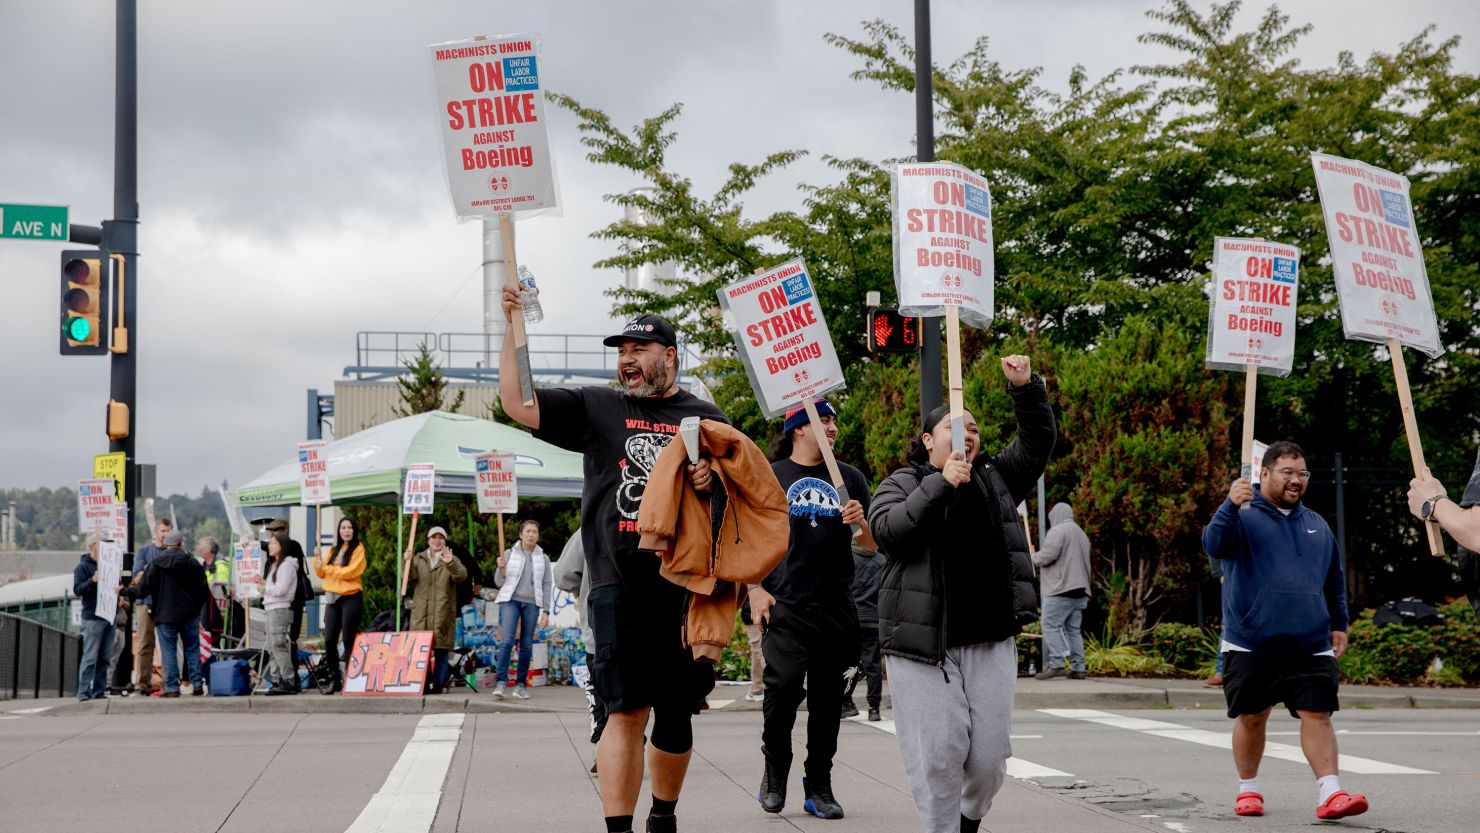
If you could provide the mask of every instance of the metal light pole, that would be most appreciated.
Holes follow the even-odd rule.
[[[138,256],[137,149],[137,0],[117,0],[115,90],[114,218],[103,225],[103,249],[123,256],[123,322],[130,334],[126,352],[111,353],[110,398],[128,407],[130,426],[124,439],[110,441],[110,451],[122,451],[126,454],[125,491],[131,500],[139,494],[135,441],[139,428],[136,390],[139,331],[137,316]],[[134,552],[134,525],[131,512],[127,535],[126,553]]]
[[[935,162],[933,112],[933,84],[931,70],[930,0],[915,0],[915,33],[916,39],[915,94],[917,133],[917,161],[922,162]],[[922,344],[920,356],[920,415],[922,426],[927,413],[942,403],[941,319],[937,317],[925,317],[922,322]]]

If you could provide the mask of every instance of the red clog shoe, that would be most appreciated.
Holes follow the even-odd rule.
[[[1262,816],[1264,812],[1263,797],[1259,792],[1250,791],[1237,794],[1235,806],[1235,813],[1240,816]]]
[[[1369,807],[1366,797],[1361,794],[1349,794],[1344,791],[1338,791],[1330,796],[1327,800],[1318,807],[1316,813],[1318,819],[1325,820],[1332,820],[1361,814],[1367,811]]]

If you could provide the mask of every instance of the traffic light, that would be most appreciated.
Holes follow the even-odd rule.
[[[60,334],[59,350],[62,355],[101,355],[109,353],[108,332],[112,291],[108,254],[98,250],[63,251],[61,258],[60,291]]]
[[[867,320],[867,331],[868,349],[873,352],[890,353],[902,353],[913,352],[919,349],[921,344],[921,318],[902,316],[896,308],[879,307],[869,310]]]

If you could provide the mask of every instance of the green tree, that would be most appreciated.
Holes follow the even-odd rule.
[[[400,417],[435,411],[457,412],[465,400],[465,391],[459,390],[449,403],[447,399],[447,380],[433,356],[427,343],[423,342],[418,345],[416,356],[403,361],[406,373],[396,378],[402,403],[393,410]]]
[[[1240,3],[1218,3],[1202,14],[1186,0],[1170,0],[1148,14],[1153,26],[1140,40],[1166,49],[1167,63],[1120,69],[1096,81],[1076,67],[1060,90],[1044,85],[1041,70],[1004,68],[982,38],[957,61],[933,68],[938,155],[979,171],[992,183],[997,315],[992,331],[962,334],[967,383],[985,434],[1003,439],[1011,424],[995,370],[996,357],[1011,349],[1028,352],[1047,376],[1062,418],[1060,447],[1048,473],[1051,495],[1085,502],[1089,532],[1106,542],[1129,595],[1125,623],[1149,622],[1188,599],[1201,568],[1196,534],[1234,473],[1240,387],[1231,374],[1202,371],[1210,258],[1214,236],[1260,236],[1295,244],[1305,252],[1295,370],[1289,378],[1261,380],[1257,436],[1302,441],[1318,476],[1307,499],[1328,516],[1336,505],[1329,477],[1338,451],[1362,478],[1348,478],[1349,568],[1358,599],[1397,595],[1394,577],[1424,576],[1422,591],[1432,596],[1444,587],[1399,497],[1409,476],[1404,433],[1385,350],[1344,339],[1309,155],[1325,151],[1380,165],[1409,177],[1446,353],[1437,359],[1407,355],[1428,461],[1447,483],[1462,480],[1480,427],[1471,381],[1480,374],[1480,166],[1480,79],[1453,69],[1457,39],[1437,40],[1430,30],[1364,60],[1343,53],[1334,66],[1306,68],[1293,59],[1310,29],[1272,7],[1246,32],[1234,27]],[[563,98],[578,118],[592,161],[620,169],[653,190],[608,197],[642,209],[658,223],[617,222],[595,233],[620,249],[597,266],[620,268],[673,260],[684,275],[674,296],[613,292],[619,313],[654,311],[675,317],[686,336],[706,350],[717,401],[760,442],[777,428],[760,417],[714,309],[714,290],[759,268],[801,254],[811,266],[849,381],[839,438],[843,458],[866,463],[876,480],[902,460],[904,441],[916,431],[917,377],[910,362],[866,356],[861,345],[863,290],[893,294],[888,169],[878,161],[827,159],[837,182],[801,186],[799,209],[748,217],[743,201],[761,177],[775,174],[801,154],[784,150],[735,166],[711,197],[697,196],[690,179],[668,166],[679,106],[623,132],[601,111]],[[855,77],[905,94],[914,92],[913,49],[898,29],[874,20],[857,37],[830,35],[827,41],[859,58]]]

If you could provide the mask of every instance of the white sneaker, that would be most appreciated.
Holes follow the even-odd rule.
[[[531,698],[527,691],[525,686],[519,685],[514,688],[513,695],[515,698],[527,700]]]
[[[492,691],[493,696],[498,699],[504,699],[505,695],[505,684],[501,682],[495,684]]]
[[[760,702],[764,700],[764,691],[759,692],[747,692],[744,697],[745,701],[756,702]]]

